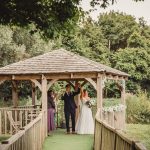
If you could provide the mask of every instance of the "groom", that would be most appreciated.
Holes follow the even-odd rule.
[[[64,109],[66,124],[67,131],[68,135],[70,133],[69,120],[69,119],[71,115],[72,127],[72,134],[75,134],[75,114],[77,106],[76,105],[74,100],[74,96],[79,94],[80,92],[80,86],[78,83],[78,87],[77,91],[73,92],[71,92],[71,88],[70,84],[67,84],[66,86],[66,90],[64,95],[62,96],[62,100],[64,100]]]

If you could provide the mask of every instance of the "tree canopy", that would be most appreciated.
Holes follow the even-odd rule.
[[[78,22],[80,18],[84,13],[80,5],[81,0],[27,0],[23,1],[13,0],[1,0],[0,3],[0,23],[5,24],[10,24],[22,26],[25,26],[29,24],[35,24],[36,28],[33,32],[37,30],[39,30],[43,31],[44,35],[48,37],[53,37],[60,33],[61,32],[70,32],[73,28]],[[112,4],[116,1],[112,0],[91,0],[91,6],[99,5],[99,6],[104,8],[108,6],[110,4]],[[143,1],[141,0],[134,0],[137,1]]]

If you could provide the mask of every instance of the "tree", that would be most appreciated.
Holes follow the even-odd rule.
[[[130,15],[127,15],[123,13],[114,12],[112,11],[113,12],[102,14],[99,17],[98,23],[100,28],[101,28],[105,38],[106,38],[108,42],[108,48],[109,46],[110,50],[115,51],[120,48],[124,48],[127,47],[127,41],[129,37],[130,37],[133,32],[139,32],[140,29],[137,22],[136,22],[135,18]]]
[[[55,0],[27,0],[23,1],[9,0],[1,0],[0,5],[1,14],[0,17],[0,22],[4,24],[13,24],[23,26],[25,26],[29,24],[34,23],[36,27],[45,33],[48,37],[52,37],[54,35],[54,31],[58,32],[62,29],[64,28],[69,30],[70,26],[78,20],[80,11],[80,8],[78,8],[79,2],[79,0],[59,0],[61,1]]]
[[[91,59],[95,61],[100,62],[105,64],[110,65],[109,60],[109,55],[110,51],[109,50],[106,46],[107,45],[107,41],[104,36],[100,27],[93,21],[92,22],[91,18],[87,19],[88,20],[82,23],[82,27],[78,26],[76,26],[75,31],[70,34],[66,34],[62,35],[54,41],[57,42],[54,44],[58,47],[64,47],[69,50]]]
[[[116,0],[92,0],[91,2],[91,6],[96,7],[94,6],[98,6],[97,5],[103,8],[105,8],[109,6],[109,5],[113,5],[116,1],[117,2]],[[143,0],[132,0],[136,2],[141,1],[145,1]]]
[[[37,29],[35,31],[39,29],[45,33],[43,34],[48,37],[52,37],[56,36],[62,32],[64,32],[72,30],[74,26],[75,26],[79,19],[83,14],[83,10],[80,6],[80,2],[83,0],[26,0],[22,1],[14,0],[1,0],[0,3],[0,23],[5,24],[12,24],[16,25],[25,26],[29,24],[34,23]],[[110,4],[110,2],[114,3],[114,0],[91,0],[91,4],[94,8],[95,5],[99,5],[104,8]],[[140,0],[135,0],[138,1],[142,1]]]
[[[133,32],[129,38],[128,37],[127,44],[128,47],[136,48],[137,47],[142,48],[146,48],[147,46],[147,42],[145,37],[140,35],[138,32],[134,32],[134,34]]]
[[[113,54],[112,62],[112,66],[117,69],[121,70],[128,73],[130,76],[130,81],[128,83],[128,89],[132,90],[136,90],[137,85],[138,86],[140,86],[144,87],[143,84],[145,81],[150,82],[149,78],[150,70],[150,55],[149,55],[147,50],[143,48],[127,48],[123,49],[119,49],[116,53]]]

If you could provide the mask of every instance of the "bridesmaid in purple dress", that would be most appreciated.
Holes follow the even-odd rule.
[[[55,128],[55,121],[54,117],[55,113],[55,100],[54,102],[55,97],[54,93],[51,89],[51,91],[48,91],[48,132],[53,131]]]

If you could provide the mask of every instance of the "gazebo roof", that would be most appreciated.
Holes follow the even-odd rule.
[[[35,74],[39,74],[64,73],[84,73],[89,72],[87,73],[94,72],[98,72],[98,73],[102,72],[115,75],[124,76],[128,76],[128,74],[112,68],[102,64],[98,63],[86,58],[73,53],[65,50],[63,49],[59,49],[44,54],[21,61],[8,65],[4,67],[0,68],[0,75],[20,75]]]

